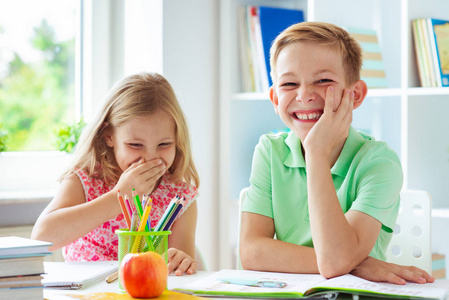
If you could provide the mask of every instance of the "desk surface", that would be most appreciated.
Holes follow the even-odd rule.
[[[108,284],[103,280],[94,284],[78,290],[68,290],[48,289],[44,289],[44,299],[56,300],[59,299],[68,299],[62,295],[66,294],[84,294],[104,292],[112,292],[116,293],[119,292],[118,287],[118,280]],[[168,278],[168,289],[170,290],[175,288],[180,287],[190,282],[213,273],[213,272],[199,271],[192,275],[186,275],[180,276],[170,275]]]
[[[73,295],[76,294],[83,295],[91,293],[109,292],[114,293],[119,292],[118,287],[118,280],[108,284],[103,280],[85,288],[77,290],[66,290],[48,289],[44,289],[44,299],[55,300],[62,300],[72,299],[74,298],[63,296],[69,294]],[[199,271],[192,275],[186,275],[180,276],[170,275],[168,278],[168,289],[171,290],[175,288],[180,287],[188,283],[196,280],[213,273],[208,271]],[[345,294],[340,294],[338,297],[339,300],[352,300],[354,299],[351,295]],[[377,297],[359,296],[358,299],[363,300],[378,300],[382,298]],[[444,280],[438,280],[438,282],[444,286],[449,287],[449,280],[448,279]],[[234,300],[239,300],[239,298],[231,298]],[[225,297],[220,299],[226,299]]]

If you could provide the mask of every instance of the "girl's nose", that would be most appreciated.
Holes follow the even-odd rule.
[[[143,156],[146,162],[147,161],[152,160],[158,158],[159,158],[159,156],[157,152],[155,151],[146,151]]]

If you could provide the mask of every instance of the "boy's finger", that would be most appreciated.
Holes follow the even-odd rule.
[[[339,107],[337,109],[346,115],[347,111],[349,111],[349,109],[351,101],[351,93],[349,89],[344,89]]]
[[[329,86],[326,91],[325,103],[324,108],[324,114],[333,112],[334,102],[334,88],[331,86]]]

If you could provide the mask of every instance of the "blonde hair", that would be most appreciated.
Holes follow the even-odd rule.
[[[347,85],[360,79],[360,74],[362,63],[362,50],[358,42],[343,29],[333,24],[321,22],[303,22],[292,25],[279,34],[273,43],[270,52],[271,77],[273,82],[277,82],[276,74],[277,60],[280,53],[284,48],[290,44],[298,42],[311,42],[320,45],[325,46],[338,51],[342,54],[342,61]]]
[[[100,113],[97,117],[83,133],[76,148],[71,166],[61,177],[61,180],[78,169],[83,169],[92,177],[103,179],[107,182],[118,181],[121,171],[115,159],[113,148],[108,147],[104,138],[106,132],[119,126],[135,117],[146,116],[160,110],[168,114],[173,120],[175,124],[176,154],[172,165],[169,170],[171,180],[176,183],[182,181],[193,184],[198,188],[200,181],[193,160],[191,151],[189,133],[186,120],[177,99],[173,89],[169,83],[163,76],[156,73],[141,73],[126,77],[117,83],[112,89]],[[102,172],[97,172],[96,167],[99,163]]]

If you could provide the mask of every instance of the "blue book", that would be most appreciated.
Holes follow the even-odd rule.
[[[260,24],[262,37],[263,49],[265,58],[265,62],[268,75],[269,86],[273,85],[270,74],[271,70],[270,65],[270,50],[272,43],[275,39],[283,30],[292,25],[304,21],[304,14],[302,10],[287,9],[283,8],[271,7],[259,6],[259,12]]]
[[[445,87],[449,86],[449,20],[429,19],[431,27],[429,28],[431,33],[430,40],[431,45],[435,46],[430,48],[434,51],[432,51],[433,59],[436,65],[436,69],[438,86],[442,86]]]

